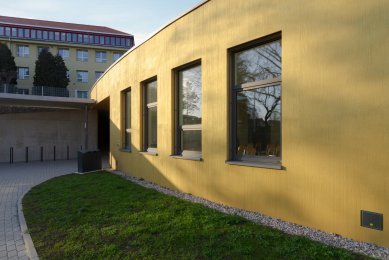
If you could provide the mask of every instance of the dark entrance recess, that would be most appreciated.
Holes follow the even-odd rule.
[[[110,141],[110,119],[109,115],[110,105],[110,98],[108,97],[101,102],[97,105],[98,117],[98,148],[101,152],[103,157],[108,157],[109,150],[110,144],[109,139]]]

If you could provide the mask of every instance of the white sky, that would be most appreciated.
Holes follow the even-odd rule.
[[[164,25],[201,2],[201,0],[110,0],[28,0],[0,0],[0,15],[64,22],[87,24],[105,26],[129,33],[135,36],[136,45],[140,44],[153,33]]]

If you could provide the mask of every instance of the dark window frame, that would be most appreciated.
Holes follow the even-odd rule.
[[[121,131],[122,135],[122,145],[121,150],[126,151],[131,151],[132,149],[132,140],[131,136],[132,132],[132,119],[131,115],[132,109],[131,105],[132,103],[132,98],[131,87],[121,91],[121,100],[122,120],[121,125],[123,130]],[[128,104],[127,99],[126,100],[128,94],[129,92],[130,98],[130,104]],[[130,113],[128,116],[127,109],[129,105],[129,109]]]
[[[258,82],[243,83],[244,87],[238,88],[235,85],[235,59],[234,55],[237,53],[277,41],[282,41],[282,32],[277,32],[270,35],[248,42],[233,47],[228,49],[228,56],[229,58],[228,63],[229,79],[228,77],[229,93],[228,113],[229,115],[229,142],[228,159],[225,163],[231,164],[235,164],[256,167],[265,168],[282,169],[282,100],[280,104],[281,108],[280,131],[280,144],[281,150],[279,160],[258,156],[257,160],[251,161],[242,160],[238,157],[236,152],[237,142],[236,138],[237,134],[237,128],[236,124],[237,120],[237,105],[236,98],[238,93],[245,90],[254,89],[278,85],[280,86],[281,96],[282,98],[282,75],[280,77],[269,80],[262,80],[262,82]]]
[[[158,93],[157,95],[156,102],[148,103],[147,102],[147,87],[149,83],[156,82],[157,86],[157,93],[158,91],[158,84],[157,75],[146,80],[141,83],[141,97],[142,103],[141,101],[142,120],[141,124],[142,128],[142,132],[141,143],[142,151],[145,152],[156,155],[157,151],[158,145],[155,146],[157,147],[149,147],[148,139],[149,135],[148,113],[148,109],[150,108],[154,108],[154,106],[157,110],[157,115],[158,113]],[[158,133],[157,134],[157,142],[158,144]],[[158,123],[158,115],[157,117],[157,125]],[[157,129],[157,133],[158,132],[158,128],[156,124]]]
[[[174,98],[174,122],[173,126],[174,128],[173,134],[174,132],[173,145],[173,157],[178,158],[193,160],[202,160],[202,130],[201,126],[200,130],[196,129],[196,130],[201,132],[201,151],[191,151],[182,149],[182,145],[181,138],[182,140],[181,127],[179,121],[180,114],[179,105],[179,72],[190,69],[199,66],[202,71],[202,63],[201,59],[198,59],[180,66],[173,69],[172,74],[173,72],[174,84],[173,88]],[[201,92],[203,89],[203,82],[201,85]]]

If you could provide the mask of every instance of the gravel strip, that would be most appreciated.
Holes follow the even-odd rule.
[[[120,175],[128,180],[129,180],[144,187],[153,189],[165,194],[169,195],[189,201],[202,204],[208,207],[227,214],[236,215],[240,216],[250,221],[280,230],[291,235],[298,235],[306,237],[312,240],[318,241],[328,245],[346,249],[353,252],[380,259],[389,260],[389,248],[383,247],[368,243],[356,241],[336,234],[328,233],[318,230],[284,221],[257,213],[227,206],[220,204],[189,194],[171,190],[169,189],[141,179],[126,175],[120,171],[111,171],[114,173]]]

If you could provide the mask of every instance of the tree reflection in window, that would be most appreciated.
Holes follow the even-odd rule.
[[[278,158],[278,162],[281,155],[281,60],[281,41],[277,40],[272,42],[256,46],[252,48],[234,53],[234,83],[233,94],[236,102],[235,133],[235,158],[243,160],[255,161],[260,158]]]

